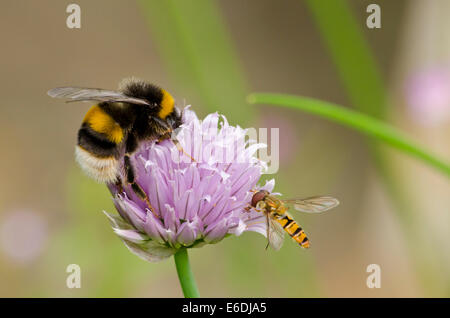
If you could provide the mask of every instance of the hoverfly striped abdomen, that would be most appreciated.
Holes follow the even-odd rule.
[[[285,200],[281,200],[276,196],[271,194],[265,190],[256,191],[253,196],[249,207],[253,207],[258,212],[263,212],[266,216],[268,245],[270,245],[277,250],[282,246],[285,232],[303,248],[308,248],[310,245],[309,240],[301,227],[287,212],[288,208],[285,204],[292,204],[296,210],[309,213],[314,213],[323,212],[335,207],[339,204],[338,200],[332,197],[325,196],[321,196],[302,199]]]
[[[309,240],[301,227],[285,210],[286,209],[283,204],[282,208],[275,212],[274,211],[275,216],[274,218],[289,235],[293,239],[304,248],[309,248]]]

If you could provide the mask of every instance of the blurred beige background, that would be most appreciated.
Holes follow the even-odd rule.
[[[73,159],[77,130],[89,105],[81,103],[65,104],[46,95],[47,89],[66,85],[116,88],[121,78],[133,75],[157,83],[171,92],[182,105],[184,99],[202,117],[208,112],[197,93],[177,80],[168,71],[157,40],[153,36],[140,5],[132,1],[78,1],[82,11],[82,27],[78,30],[68,29],[65,24],[68,1],[2,1],[0,5],[0,36],[2,43],[0,58],[0,146],[2,150],[0,163],[0,296],[5,297],[121,297],[181,297],[173,260],[150,265],[132,255],[114,235],[101,211],[113,209],[107,188],[83,176]],[[312,248],[304,252],[288,241],[280,252],[266,252],[264,239],[256,234],[248,234],[191,252],[191,258],[202,296],[219,297],[377,297],[450,296],[450,240],[450,180],[428,167],[393,150],[386,151],[408,204],[413,235],[409,235],[395,212],[395,206],[370,157],[365,138],[355,132],[312,116],[283,109],[260,107],[252,123],[264,127],[280,127],[282,167],[276,177],[277,190],[290,197],[329,194],[340,198],[341,206],[334,211],[320,216],[297,215],[296,219],[304,226],[312,242]],[[303,1],[234,0],[216,2],[251,91],[266,91],[305,95],[348,106],[349,101],[334,66]],[[382,29],[370,30],[365,27],[367,0],[349,1],[379,64],[390,95],[389,121],[444,158],[450,158],[450,122],[444,110],[437,120],[424,123],[408,106],[405,89],[410,78],[430,68],[450,70],[450,26],[446,15],[450,4],[445,1],[378,1],[382,8]],[[82,270],[82,289],[73,290],[66,288],[66,265],[78,263]],[[382,289],[366,288],[366,267],[374,262],[382,268]],[[415,249],[416,240],[428,248]]]

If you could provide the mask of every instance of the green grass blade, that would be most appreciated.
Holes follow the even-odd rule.
[[[347,91],[352,104],[356,108],[362,112],[378,118],[384,117],[385,109],[385,98],[386,94],[381,75],[374,57],[367,42],[364,37],[361,31],[361,27],[354,17],[350,9],[347,1],[341,0],[326,1],[308,0],[305,2],[313,16],[325,43],[337,68],[340,77]],[[364,12],[360,14],[368,14]]]
[[[183,1],[169,0],[139,0],[142,7],[152,34],[163,61],[170,74],[180,87],[183,87],[200,99],[201,105],[210,111],[218,111],[226,114],[231,123],[244,124],[250,120],[253,110],[245,105],[245,96],[249,93],[248,84],[242,71],[239,59],[235,51],[231,37],[223,21],[217,1],[209,0]]]
[[[347,92],[352,106],[359,111],[375,118],[383,120],[387,112],[386,91],[377,63],[367,41],[364,37],[362,29],[366,27],[364,21],[357,20],[352,12],[349,1],[341,0],[324,1],[320,0],[306,0],[307,5],[321,34],[323,40],[337,69],[340,78]],[[414,200],[412,200],[404,183],[395,177],[394,168],[391,164],[390,156],[374,142],[369,142],[370,151],[376,167],[384,183],[406,235],[410,238],[407,242],[412,242],[417,232],[417,226],[422,222],[417,218],[418,212]],[[422,251],[428,249],[429,244],[422,242],[408,243],[409,252],[412,258],[423,287],[429,291],[434,291],[436,286],[442,286],[445,290],[445,286],[440,275],[434,274],[431,269],[446,261],[438,253],[424,258]],[[448,175],[448,165],[428,154],[419,147],[419,152],[412,151],[418,156],[437,167]],[[358,12],[359,16],[367,16],[366,10]]]
[[[252,104],[260,103],[286,107],[304,111],[310,113],[314,114],[351,128],[374,138],[378,141],[381,141],[403,152],[422,160],[422,161],[444,173],[450,177],[450,164],[436,157],[412,141],[399,131],[393,127],[385,123],[367,115],[333,104],[309,98],[281,94],[259,93],[255,93],[248,96],[248,101]]]

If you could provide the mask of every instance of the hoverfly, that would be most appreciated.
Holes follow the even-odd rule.
[[[303,230],[287,211],[288,209],[287,205],[292,205],[295,210],[308,213],[318,213],[326,211],[339,205],[339,201],[335,198],[327,196],[318,196],[301,199],[283,200],[265,190],[259,190],[253,196],[251,202],[251,207],[245,208],[248,212],[252,207],[258,212],[264,213],[266,217],[267,227],[267,235],[268,243],[266,247],[270,246],[276,250],[280,249],[284,240],[284,232],[287,232],[292,239],[298,243],[302,247],[307,249],[310,245],[309,240]]]

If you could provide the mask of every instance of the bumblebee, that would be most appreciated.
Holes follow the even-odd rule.
[[[48,95],[54,98],[66,98],[68,102],[83,101],[94,101],[99,102],[90,108],[83,120],[81,127],[78,132],[78,140],[75,152],[76,159],[86,174],[99,182],[108,184],[114,183],[122,190],[123,182],[120,177],[120,164],[123,159],[124,173],[126,180],[138,197],[145,201],[152,212],[156,214],[152,207],[146,194],[136,180],[135,170],[132,163],[131,157],[142,141],[156,140],[160,141],[171,137],[172,131],[179,127],[182,122],[181,112],[175,105],[174,98],[165,90],[157,86],[137,79],[132,78],[123,80],[119,86],[119,90],[115,91],[93,88],[67,87],[60,87],[49,90]],[[180,144],[172,138],[174,142],[181,151]]]

